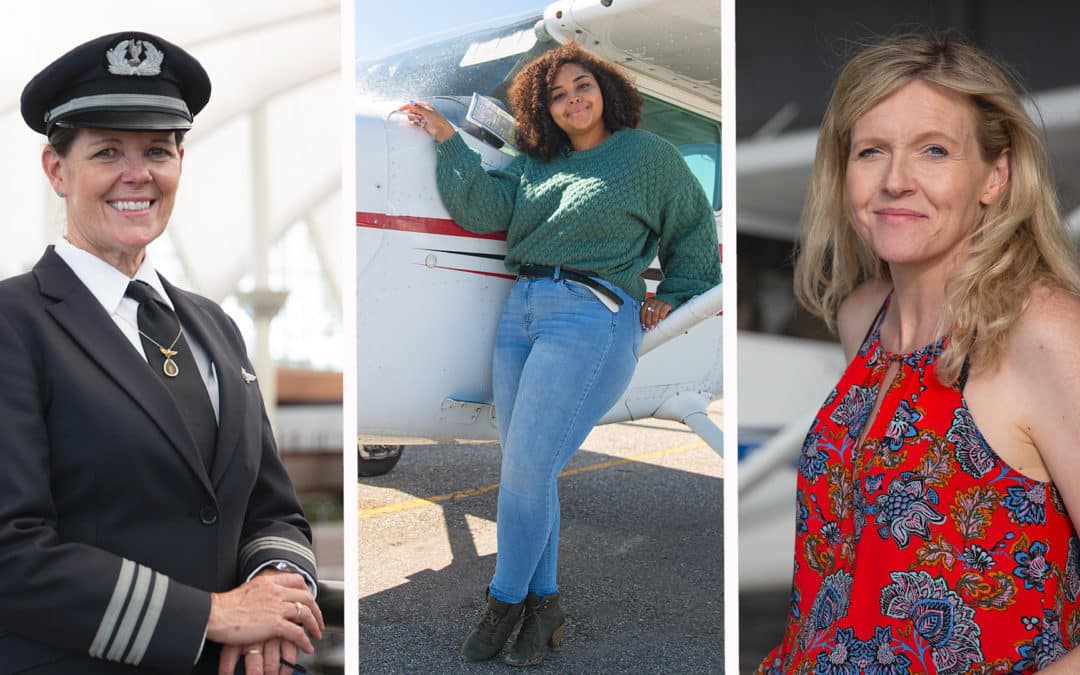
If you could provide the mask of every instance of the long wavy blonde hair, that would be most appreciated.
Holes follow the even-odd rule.
[[[856,234],[847,202],[846,173],[852,130],[857,120],[888,96],[913,80],[927,81],[967,96],[974,106],[977,123],[976,135],[984,161],[992,162],[1008,149],[1009,177],[1003,197],[985,208],[970,237],[969,253],[948,284],[940,333],[950,332],[950,341],[936,368],[943,384],[955,382],[966,356],[977,366],[997,364],[1012,328],[1025,307],[1033,284],[1038,282],[1080,295],[1080,277],[1075,254],[1060,217],[1041,130],[1026,112],[1020,96],[1024,90],[1017,77],[1009,70],[952,32],[934,36],[907,34],[889,37],[858,52],[842,70],[821,124],[808,195],[802,215],[802,232],[795,268],[795,295],[806,308],[819,316],[834,330],[838,306],[862,281],[890,278],[887,266]]]

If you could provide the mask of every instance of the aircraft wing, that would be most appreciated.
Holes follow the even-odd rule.
[[[561,0],[547,6],[544,15],[544,30],[561,43],[573,40],[600,56],[620,64],[633,73],[639,88],[644,92],[666,100],[678,99],[687,109],[720,120],[721,2],[700,2],[696,0]]]

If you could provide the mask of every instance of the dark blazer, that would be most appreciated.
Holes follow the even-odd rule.
[[[186,332],[196,337],[214,363],[220,391],[219,429],[215,457],[209,476],[170,394],[102,307],[50,246],[31,272],[0,283],[0,673],[73,673],[190,672],[210,614],[210,593],[234,589],[260,564],[276,558],[290,561],[316,578],[310,532],[278,455],[260,396],[239,330],[216,304],[163,282]],[[198,672],[216,672],[217,646],[208,642]]]

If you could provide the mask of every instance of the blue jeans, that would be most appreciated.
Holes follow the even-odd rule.
[[[622,297],[625,303],[614,314],[586,288],[563,279],[521,278],[516,282],[504,308],[498,329],[493,364],[493,391],[502,452],[502,463],[497,518],[497,563],[489,594],[501,602],[518,603],[530,592],[542,596],[557,593],[556,572],[560,521],[557,484],[557,476],[601,417],[615,404],[628,385],[635,369],[643,332],[639,317],[641,303],[607,282],[602,282]]]

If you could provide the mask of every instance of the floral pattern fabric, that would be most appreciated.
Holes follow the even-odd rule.
[[[797,464],[798,476],[795,568],[787,631],[782,643],[763,662],[757,672],[772,675],[799,673],[821,675],[984,674],[1031,673],[1058,659],[1080,641],[1080,542],[1054,485],[1019,474],[996,455],[979,432],[959,387],[939,383],[934,365],[944,346],[942,341],[909,354],[893,355],[881,347],[879,333],[888,299],[871,331],[812,425]],[[892,363],[899,364],[890,383],[884,382]],[[869,417],[879,396],[881,404],[873,420]]]

